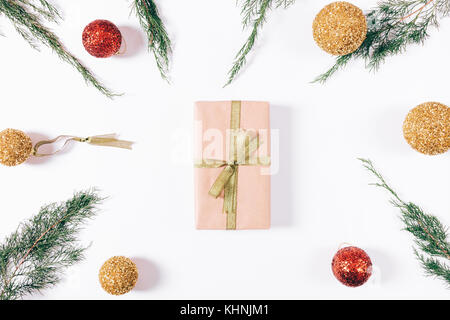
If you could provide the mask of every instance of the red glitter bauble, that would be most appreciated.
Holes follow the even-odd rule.
[[[332,269],[333,273],[338,280],[345,285],[351,287],[357,287],[363,285],[368,280],[372,273],[372,263],[370,258],[365,251],[359,248],[351,246],[340,249],[335,255],[332,261]]]
[[[95,20],[86,26],[83,32],[82,37],[82,41],[85,48],[87,52],[93,56],[100,58],[106,58],[117,54],[120,49],[122,41],[122,36],[118,28],[111,22],[107,20]]]

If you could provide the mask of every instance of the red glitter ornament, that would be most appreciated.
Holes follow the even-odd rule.
[[[111,22],[107,20],[95,20],[86,26],[83,32],[82,37],[82,41],[85,48],[87,52],[93,56],[100,58],[106,58],[114,55],[118,53],[120,49],[122,41],[122,36],[118,28]]]
[[[363,249],[351,246],[340,249],[333,258],[332,263],[332,269],[333,273],[338,280],[345,285],[351,287],[357,287],[363,285],[368,280],[372,273],[372,263],[370,258]]]

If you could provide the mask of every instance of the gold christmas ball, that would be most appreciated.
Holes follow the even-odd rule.
[[[426,102],[412,109],[407,115],[403,125],[403,132],[406,140],[412,148],[424,154],[433,155],[444,153],[450,149],[450,108],[438,102]]]
[[[114,256],[105,262],[100,269],[99,274],[99,280],[101,285],[104,290],[110,294],[115,295],[121,295],[127,293],[132,290],[135,286],[138,278],[138,271],[136,266],[134,262],[130,259],[126,257],[120,256]]]
[[[318,46],[328,53],[340,56],[348,54],[357,50],[366,38],[367,32],[367,24],[366,19],[361,9],[347,2],[338,1],[325,6],[317,15],[313,23],[313,36]]]
[[[30,156],[32,152],[32,142],[29,136],[28,136],[23,132],[19,130],[11,129],[6,129],[0,132],[0,163],[7,166],[15,166],[20,164],[26,161]]]

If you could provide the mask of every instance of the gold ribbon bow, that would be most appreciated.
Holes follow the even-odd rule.
[[[240,129],[241,101],[232,101],[231,116],[230,152],[229,161],[206,159],[200,163],[195,165],[196,168],[224,168],[215,181],[209,191],[209,195],[218,198],[223,190],[224,196],[223,213],[227,214],[226,230],[236,230],[237,198],[237,187],[239,166],[246,165],[270,165],[270,157],[257,157],[257,159],[252,159],[251,155],[258,149],[260,145],[259,136],[249,131]]]
[[[70,141],[82,142],[98,146],[105,146],[121,148],[127,149],[131,149],[133,142],[121,140],[116,139],[116,134],[108,134],[106,135],[101,135],[84,138],[79,137],[75,136],[65,135],[61,135],[51,140],[45,140],[37,142],[33,148],[33,155],[37,157],[41,157],[53,155],[63,150]],[[59,149],[53,152],[49,153],[38,153],[39,148],[45,145],[54,143],[61,140],[65,140],[63,146]]]

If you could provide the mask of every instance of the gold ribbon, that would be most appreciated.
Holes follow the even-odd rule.
[[[260,146],[259,136],[248,131],[240,129],[241,101],[232,101],[230,127],[231,131],[230,138],[230,153],[228,161],[209,159],[202,160],[202,162],[194,166],[197,168],[224,168],[211,187],[208,194],[218,199],[223,189],[224,195],[223,213],[227,214],[226,230],[236,230],[237,196],[238,178],[239,166],[246,165],[270,165],[270,157],[258,158],[252,161],[251,156]]]
[[[105,134],[107,135],[90,136],[92,137],[83,138],[75,136],[65,135],[61,135],[51,140],[46,140],[40,141],[35,144],[33,148],[33,156],[39,157],[50,156],[62,151],[67,145],[71,141],[82,142],[98,146],[106,146],[119,148],[130,149],[133,143],[129,141],[119,140],[116,138],[116,134]],[[63,146],[59,149],[53,152],[49,153],[38,153],[39,148],[45,145],[54,143],[61,140],[65,140]]]

